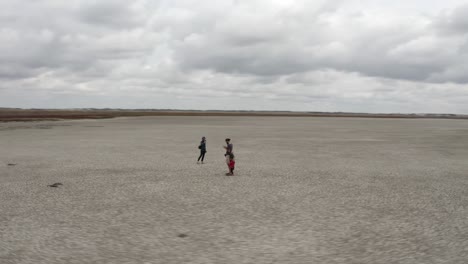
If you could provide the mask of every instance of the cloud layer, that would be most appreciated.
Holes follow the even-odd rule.
[[[111,107],[136,108],[227,109],[251,109],[323,111],[388,112],[437,112],[468,113],[468,5],[460,1],[368,1],[288,1],[246,0],[205,2],[186,0],[162,1],[145,1],[102,0],[98,1],[76,0],[72,1],[44,0],[37,1],[18,0],[0,2],[0,106],[23,107]]]

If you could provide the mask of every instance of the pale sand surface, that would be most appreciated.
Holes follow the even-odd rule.
[[[332,118],[252,117],[144,117],[99,120],[17,123],[0,123],[0,264],[47,263],[196,263],[409,263],[468,263],[468,122],[461,120],[431,120]],[[237,160],[236,177],[226,177],[222,145],[225,137],[232,137]],[[200,137],[206,135],[208,151],[205,165],[196,165]],[[61,181],[63,186],[51,188],[46,185]]]

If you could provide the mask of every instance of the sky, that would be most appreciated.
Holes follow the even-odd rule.
[[[214,0],[210,1],[180,0],[98,0],[0,0],[0,107],[39,108],[128,108],[220,110],[269,110],[392,113],[443,113],[468,114],[468,1],[450,0],[252,0]]]

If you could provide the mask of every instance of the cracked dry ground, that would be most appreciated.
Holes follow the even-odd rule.
[[[409,263],[438,263],[463,264],[468,258],[468,122],[463,120],[258,117],[144,117],[99,120],[17,123],[0,123],[0,264],[48,263],[296,263]],[[236,157],[236,176],[227,178],[222,146],[226,137],[231,137]],[[203,135],[207,137],[206,165],[196,164],[198,142]],[[54,183],[63,183],[54,189],[47,186]]]

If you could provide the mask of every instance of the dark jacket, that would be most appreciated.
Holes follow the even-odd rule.
[[[230,143],[228,143],[226,149],[226,154],[224,155],[228,155],[232,153],[233,153],[233,145]]]
[[[202,152],[206,152],[206,141],[201,141],[200,143],[200,147],[199,147]]]

